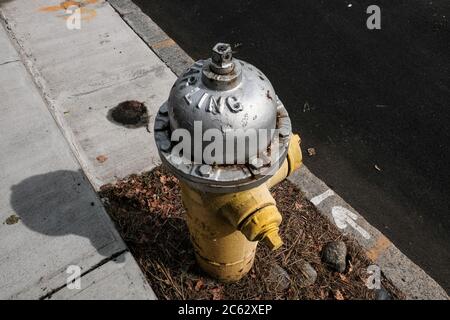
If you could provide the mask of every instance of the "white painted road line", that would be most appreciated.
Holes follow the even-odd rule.
[[[323,201],[329,197],[335,195],[334,191],[330,189],[328,189],[328,190],[321,194],[312,198],[310,201],[316,206],[320,204]]]
[[[332,214],[334,221],[336,225],[339,229],[345,229],[350,226],[362,235],[367,240],[371,238],[371,235],[364,229],[356,223],[358,217],[356,214],[345,208],[340,206],[336,206],[332,208]]]

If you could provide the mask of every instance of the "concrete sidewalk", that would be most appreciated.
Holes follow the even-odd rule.
[[[128,167],[130,162],[148,161],[141,169],[152,167],[149,149],[153,139],[146,133],[144,142],[133,136],[141,136],[142,132],[127,131],[123,128],[104,129],[105,107],[129,98],[136,98],[133,88],[145,87],[148,100],[158,95],[151,90],[156,76],[165,74],[164,65],[155,58],[149,57],[150,51],[109,6],[98,7],[94,29],[110,42],[109,46],[97,51],[102,39],[97,33],[85,36],[66,29],[64,20],[39,11],[39,7],[59,4],[55,1],[12,1],[6,3],[0,2],[0,12],[7,29],[0,25],[0,151],[0,243],[0,299],[156,299],[154,294],[113,225],[80,165],[80,158],[83,167],[91,172],[90,181],[100,181],[96,186],[112,179],[116,173],[124,173],[121,168],[134,169]],[[74,264],[81,268],[81,290],[66,288],[67,267]],[[110,156],[111,161],[103,167],[93,163],[97,153],[109,154],[111,150],[118,151]],[[130,157],[140,153],[131,153],[126,148],[143,148],[142,161]],[[134,53],[123,57],[118,52],[123,46]],[[88,115],[89,106],[96,110]],[[133,61],[129,61],[130,56],[136,57]]]
[[[96,189],[105,184],[133,173],[149,170],[160,162],[152,134],[144,127],[129,129],[111,122],[108,118],[108,110],[127,100],[137,100],[145,103],[151,116],[155,114],[162,103],[167,99],[170,89],[176,78],[170,70],[128,26],[107,2],[100,0],[81,1],[81,29],[69,30],[66,25],[66,11],[67,3],[56,0],[23,1],[15,0],[1,4],[0,10],[4,20],[19,48],[27,66],[86,174]]]

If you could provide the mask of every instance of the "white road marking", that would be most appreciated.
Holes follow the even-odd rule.
[[[328,190],[321,194],[312,198],[310,201],[316,206],[326,199],[327,198],[334,195],[335,194],[332,189],[328,189]]]
[[[344,229],[349,225],[362,235],[365,239],[370,239],[371,235],[364,229],[356,223],[357,218],[358,218],[356,214],[347,209],[343,207],[337,206],[336,206],[332,208],[332,215],[336,225],[339,229]]]

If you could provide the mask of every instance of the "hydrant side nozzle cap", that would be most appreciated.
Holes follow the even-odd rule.
[[[262,240],[263,243],[272,251],[276,250],[282,246],[283,244],[283,242],[280,236],[278,228],[275,230],[273,230],[267,234],[265,236]]]

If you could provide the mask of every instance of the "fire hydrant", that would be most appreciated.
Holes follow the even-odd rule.
[[[155,139],[162,161],[180,181],[183,203],[187,212],[187,223],[198,264],[205,272],[222,281],[230,282],[240,280],[252,267],[259,240],[273,250],[284,244],[278,232],[282,217],[269,190],[301,166],[302,158],[299,135],[292,135],[290,118],[266,76],[252,64],[233,58],[230,44],[217,43],[212,50],[212,58],[195,62],[173,85],[167,102],[162,105],[155,120]]]

